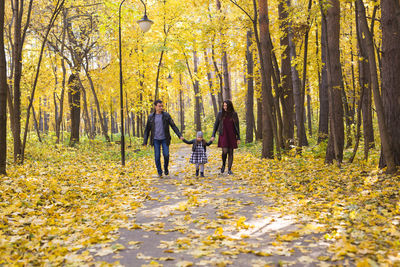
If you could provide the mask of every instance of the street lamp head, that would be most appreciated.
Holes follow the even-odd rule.
[[[136,22],[140,25],[139,26],[143,32],[145,32],[149,31],[151,27],[154,22],[153,21],[148,19],[147,15],[145,14],[142,19],[141,19]]]
[[[171,75],[170,73],[169,76],[166,78],[169,84],[170,83],[174,80],[173,79]]]

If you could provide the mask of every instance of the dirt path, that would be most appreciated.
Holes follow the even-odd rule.
[[[95,261],[118,262],[125,266],[226,266],[281,266],[320,266],[321,259],[329,259],[327,250],[328,244],[318,230],[318,225],[314,224],[310,218],[297,219],[274,212],[274,205],[267,197],[242,179],[243,171],[238,171],[232,176],[219,174],[220,157],[217,148],[210,149],[209,162],[206,166],[206,178],[195,178],[194,167],[188,163],[191,146],[175,145],[171,147],[171,162],[170,177],[151,177],[155,189],[143,206],[139,208],[133,218],[135,223],[133,229],[120,229],[120,238],[113,243],[99,245],[89,249],[95,257]]]

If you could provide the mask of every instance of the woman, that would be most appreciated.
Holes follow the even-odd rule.
[[[215,141],[215,135],[218,129],[219,136],[218,143],[218,147],[222,147],[222,162],[221,173],[224,173],[226,164],[226,160],[228,156],[228,174],[231,175],[233,174],[232,170],[233,158],[233,150],[239,146],[240,142],[240,134],[239,121],[238,116],[234,109],[232,102],[229,100],[225,100],[223,104],[223,109],[218,114],[215,122],[212,136],[211,141]]]

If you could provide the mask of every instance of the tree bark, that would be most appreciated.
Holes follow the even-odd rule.
[[[374,147],[374,136],[372,118],[372,102],[371,79],[371,75],[368,63],[366,59],[368,58],[364,41],[362,41],[363,37],[362,31],[360,26],[361,22],[361,18],[357,14],[357,9],[356,12],[356,27],[358,44],[359,56],[359,83],[362,91],[364,92],[360,106],[362,112],[362,116],[364,139],[364,159],[367,160],[368,159],[369,149]]]
[[[307,146],[308,144],[306,137],[305,129],[304,124],[304,115],[303,117],[304,108],[301,107],[304,106],[304,101],[302,101],[302,95],[301,91],[302,89],[298,71],[296,65],[291,67],[292,75],[293,92],[294,96],[295,110],[295,120],[297,132],[297,136],[298,142],[297,140],[298,147]],[[289,43],[291,59],[293,61],[295,61],[297,56],[296,53],[296,46],[293,40],[293,31],[290,26],[289,33]]]
[[[312,115],[311,100],[311,96],[310,87],[308,88],[307,99],[307,115],[308,123],[309,135],[312,136]]]
[[[8,88],[7,79],[7,65],[4,47],[4,28],[5,6],[5,1],[1,0],[0,3],[0,174],[6,175],[7,144],[7,92]]]
[[[246,143],[250,143],[253,142],[254,117],[254,78],[253,80],[254,70],[253,53],[251,48],[252,44],[252,31],[248,29],[247,34],[247,48],[246,52],[247,68],[247,86],[246,109]]]
[[[34,126],[37,133],[38,139],[40,143],[42,142],[40,134],[39,127],[37,120],[35,111],[33,106],[32,105],[32,110],[34,122]]]
[[[279,13],[280,25],[281,29],[284,33],[280,40],[280,44],[284,49],[281,56],[281,69],[283,93],[281,97],[282,108],[283,118],[283,136],[285,148],[288,150],[293,143],[294,133],[294,108],[293,89],[292,78],[291,61],[289,41],[289,29],[287,21],[289,13],[288,10],[288,6],[290,6],[290,0],[280,0],[278,8]]]
[[[227,53],[224,48],[222,59],[223,73],[224,80],[223,95],[223,100],[228,100],[226,99],[232,100],[232,94],[231,90],[229,73],[228,58]]]
[[[330,130],[325,161],[328,163],[332,163],[335,158],[339,165],[341,164],[343,158],[344,140],[343,106],[342,99],[341,84],[342,78],[340,58],[339,42],[340,24],[340,4],[339,0],[332,0],[327,10],[326,23],[328,35],[327,38],[327,56],[328,86],[329,104]]]
[[[60,100],[60,110],[58,114],[57,113],[55,114],[56,126],[56,133],[57,139],[56,143],[58,144],[60,142],[60,138],[61,124],[63,120],[64,102],[65,89],[66,79],[66,73],[65,60],[63,56],[61,56],[62,77],[62,84]],[[63,29],[62,36],[61,51],[61,55],[65,54],[64,53],[66,36],[66,29],[67,25],[66,20],[67,13],[66,9],[63,9]]]
[[[30,15],[31,13],[33,0],[30,0],[27,17],[24,29],[22,31],[22,20],[24,13],[24,0],[11,0],[14,1],[12,6],[13,10],[14,24],[14,37],[13,56],[12,56],[14,71],[13,69],[14,78],[13,76],[14,102],[14,109],[13,107],[14,115],[14,162],[18,163],[22,163],[23,149],[21,139],[21,94],[20,85],[22,73],[22,57],[23,45],[25,40],[26,32],[30,22]]]
[[[179,103],[180,113],[180,123],[181,133],[183,133],[185,129],[185,116],[184,109],[185,105],[184,104],[184,100],[183,89],[182,74],[180,74],[179,77],[180,86],[179,95]]]
[[[157,68],[156,80],[155,87],[155,96],[154,100],[158,100],[159,96],[159,80],[160,72],[162,64],[163,57],[164,53],[164,50],[162,50],[160,54],[159,62]]]
[[[85,89],[81,80],[79,76],[79,74],[77,74],[78,80],[79,80],[79,84],[81,88],[81,92],[83,97],[83,116],[85,128],[85,131],[90,139],[94,139],[94,134],[92,131],[92,129],[89,116],[87,100],[86,89]]]
[[[361,90],[360,97],[357,110],[357,120],[358,118],[357,125],[355,141],[355,144],[352,155],[349,160],[349,164],[353,162],[356,155],[359,144],[360,136],[361,136],[360,132],[361,120],[361,112],[363,100],[365,93],[365,86],[361,86]],[[362,72],[361,68],[360,71],[360,76],[361,76]],[[358,24],[357,22],[356,20],[356,24]],[[360,77],[360,81],[361,81],[361,77]]]
[[[197,77],[198,71],[198,63],[197,50],[193,52],[194,72],[194,77],[192,78],[194,91],[195,95],[195,107],[194,114],[196,131],[201,131],[201,114],[200,99],[201,97],[199,87],[199,81]]]
[[[224,39],[225,39],[225,35],[223,31],[222,32],[222,27],[220,27],[220,34],[222,42],[222,57],[221,62],[222,60],[223,74],[223,89],[222,91],[223,101],[228,99],[232,100],[231,88],[230,83],[229,74],[228,59],[226,51],[226,45]],[[216,0],[216,5],[218,13],[222,13],[221,10],[221,4],[220,0]]]
[[[346,125],[346,140],[347,140],[346,144],[346,148],[348,148],[352,146],[352,135],[351,131],[352,121],[351,117],[352,117],[350,109],[346,92],[346,88],[343,80],[342,79],[341,86],[341,91],[343,104],[344,110],[344,114]],[[342,78],[345,79],[345,77]]]
[[[263,115],[262,104],[262,100],[263,99],[259,98],[257,100],[257,127],[256,136],[256,140],[262,140],[263,136],[262,138],[263,121],[262,117]]]
[[[274,127],[277,131],[276,138],[275,136],[277,147],[279,146],[279,148],[284,148],[283,137],[283,126],[281,110],[279,103],[279,100],[283,94],[283,89],[281,85],[280,74],[278,63],[275,54],[273,50],[273,45],[271,39],[269,35],[269,43],[271,50],[271,61],[273,68],[272,75],[272,79],[274,87],[275,92],[275,96],[273,96],[274,107],[273,112]]]
[[[212,44],[211,50],[212,52],[212,59],[215,71],[216,75],[217,74],[219,82],[218,102],[220,108],[222,109],[223,101],[222,93],[223,91],[223,78],[218,67],[215,57],[215,51],[214,44],[213,42]],[[214,38],[213,41],[214,42]]]
[[[209,58],[207,52],[207,50],[204,51],[204,56],[207,68],[207,77],[209,85],[211,101],[212,101],[213,109],[215,117],[216,119],[217,117],[218,111],[218,107],[216,98],[214,94],[212,75],[209,64]]]
[[[135,137],[137,136],[136,132],[135,123],[135,116],[136,118],[135,114],[131,111],[130,113],[130,117],[132,130],[132,136]]]
[[[107,142],[110,142],[110,139],[106,130],[106,129],[103,117],[101,115],[101,111],[99,102],[96,91],[95,92],[94,84],[89,71],[89,64],[87,56],[86,58],[86,66],[84,67],[87,79],[88,79],[89,83],[94,99],[95,104],[97,109],[97,113],[99,114],[99,118],[102,132]]]
[[[322,142],[328,138],[329,126],[328,127],[329,115],[329,107],[328,88],[328,84],[327,61],[327,42],[326,21],[322,18],[321,25],[321,63],[322,61],[321,77],[319,87],[319,103],[320,101],[319,118],[318,139],[318,143]]]
[[[400,166],[400,77],[399,73],[400,67],[400,3],[396,0],[381,0],[382,12],[382,88],[383,112],[380,111],[377,102],[376,96],[379,90],[373,86],[375,104],[377,109],[378,117],[378,121],[384,118],[382,126],[388,127],[380,130],[383,151],[380,164],[382,168],[386,162],[388,173],[396,171],[396,166]],[[368,53],[372,56],[371,45],[373,41],[371,37],[371,41],[368,41]],[[373,63],[369,56],[370,69]],[[371,78],[374,80],[374,73]],[[370,40],[370,35],[366,39]],[[387,131],[387,137],[386,134],[385,130]]]
[[[308,44],[310,25],[310,15],[312,4],[312,0],[309,0],[308,6],[307,25],[307,26],[304,38],[304,47],[303,68],[302,87],[300,91],[299,108],[299,117],[298,115],[299,120],[298,127],[297,131],[299,139],[299,149],[301,150],[302,145],[303,146],[308,146],[308,141],[306,136],[305,125],[305,108],[304,106],[305,102],[305,98],[307,74],[307,65],[308,48]]]
[[[68,81],[68,95],[70,112],[71,122],[71,132],[69,146],[73,146],[77,143],[79,143],[80,125],[80,87],[78,78],[75,74],[71,74]]]
[[[263,124],[262,135],[263,139],[262,158],[274,158],[274,144],[273,140],[274,136],[273,121],[272,109],[273,103],[272,95],[271,78],[272,74],[271,49],[269,45],[269,29],[268,6],[268,0],[259,0],[259,32],[260,30],[259,50],[261,66],[262,86],[262,92]]]

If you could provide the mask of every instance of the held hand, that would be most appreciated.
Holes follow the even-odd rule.
[[[179,138],[182,140],[184,140],[184,137],[182,136]]]
[[[237,140],[237,144],[239,147],[240,143],[240,140]]]
[[[215,139],[215,137],[211,137],[210,141],[211,139],[212,143]]]

